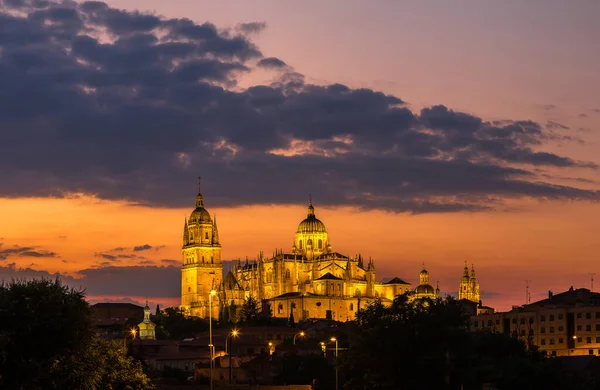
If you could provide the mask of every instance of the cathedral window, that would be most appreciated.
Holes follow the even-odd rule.
[[[303,244],[302,240],[299,240],[299,248],[302,249],[303,249]]]
[[[205,259],[203,255],[202,257],[202,263],[206,262],[205,261]]]
[[[322,241],[320,238],[318,241],[318,248],[321,249],[322,249]]]
[[[291,277],[290,271],[288,270],[286,270],[285,274],[285,278],[288,279],[292,278]]]
[[[307,247],[310,246],[312,246],[312,239],[308,239],[307,242]]]
[[[209,240],[208,239],[208,232],[205,232],[205,239]]]
[[[357,287],[357,289],[355,289],[355,294],[353,294],[357,297],[360,297],[361,295],[360,291]]]
[[[191,287],[188,287],[188,293],[191,292]]]
[[[350,310],[353,311],[354,310],[354,306],[353,303],[350,303]]]
[[[215,257],[211,256],[211,264],[215,263],[214,262],[214,258]]]

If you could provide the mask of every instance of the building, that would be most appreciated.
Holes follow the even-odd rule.
[[[195,209],[184,222],[181,309],[188,315],[204,317],[218,318],[220,310],[232,315],[232,308],[239,308],[250,295],[261,302],[268,302],[274,317],[287,318],[293,315],[295,320],[322,319],[345,321],[354,319],[358,310],[376,299],[389,304],[397,295],[408,294],[415,299],[440,297],[440,290],[430,284],[428,272],[424,267],[420,274],[420,283],[413,291],[411,284],[397,277],[385,282],[377,281],[374,259],[365,260],[362,255],[348,256],[335,251],[324,223],[316,217],[315,208],[310,200],[306,217],[298,224],[290,250],[277,249],[270,257],[260,252],[253,261],[238,262],[224,278],[221,260],[221,248],[216,220],[205,208],[204,200],[199,183]],[[471,299],[479,301],[479,286],[473,269],[469,278],[467,269],[467,288],[464,293]]]
[[[150,320],[150,309],[147,301],[144,310],[144,320],[138,324],[139,334],[139,339],[148,339],[155,340],[156,338],[155,333],[155,329],[156,325]]]
[[[477,303],[481,302],[480,294],[479,281],[476,279],[475,274],[474,265],[472,265],[471,272],[469,276],[469,270],[467,265],[465,261],[465,265],[462,278],[461,278],[459,286],[458,299],[460,300],[464,299],[472,301]]]
[[[571,288],[567,291],[559,294],[549,293],[547,299],[514,308],[510,312],[477,315],[471,317],[471,330],[486,331],[500,332],[517,336],[526,342],[537,346],[551,355],[557,356],[600,355],[600,293],[596,293],[584,288],[576,289]]]

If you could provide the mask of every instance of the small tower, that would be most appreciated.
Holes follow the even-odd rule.
[[[459,291],[458,296],[459,300],[466,299],[478,303],[480,302],[480,290],[479,283],[475,276],[474,264],[472,266],[470,274],[466,261],[463,271],[463,275],[460,280],[459,287]]]
[[[139,335],[140,339],[149,339],[153,340],[156,339],[155,334],[155,325],[150,319],[150,308],[147,300],[144,309],[144,320],[138,325],[139,331]]]

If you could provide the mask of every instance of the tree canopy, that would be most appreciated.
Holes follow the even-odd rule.
[[[389,308],[377,302],[360,311],[349,333],[349,348],[342,356],[341,366],[346,390],[393,390],[424,388],[429,389],[481,389],[483,384],[493,384],[499,389],[579,389],[580,384],[573,380],[572,375],[564,370],[557,360],[548,357],[534,347],[529,348],[521,341],[504,334],[475,332],[470,332],[468,328],[469,319],[458,302],[452,299],[424,300],[409,303],[406,296],[398,296]]]
[[[83,292],[65,287],[59,281],[41,280],[32,281],[14,281],[0,285],[0,388],[13,389],[133,389],[144,390],[152,388],[149,380],[141,370],[141,366],[125,356],[125,352],[106,342],[97,338],[91,322],[91,313]]]

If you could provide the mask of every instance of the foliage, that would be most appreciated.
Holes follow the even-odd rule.
[[[312,384],[315,379],[319,382],[319,388],[333,388],[335,375],[334,367],[322,354],[305,356],[295,355],[286,355],[274,358],[275,363],[279,364],[280,370],[275,379],[275,384],[284,385],[303,385]]]
[[[145,390],[153,388],[149,378],[144,372],[142,365],[139,361],[134,360],[131,356],[127,356],[127,351],[119,341],[109,341],[97,340],[92,350],[97,366],[99,378],[98,389],[125,390]]]
[[[131,389],[151,389],[149,381],[134,363],[117,354],[118,349],[97,339],[91,321],[91,312],[88,304],[84,299],[84,293],[64,286],[58,280],[52,281],[44,279],[35,281],[14,281],[0,286],[0,388],[15,389],[120,389],[127,384],[132,385]]]
[[[259,313],[258,301],[252,296],[248,296],[250,297],[246,298],[241,308],[240,317],[240,322],[247,324],[252,324],[256,323],[259,317],[260,311]]]
[[[155,319],[160,331],[166,338],[181,339],[194,336],[194,334],[203,332],[208,330],[208,322],[202,319],[184,316],[182,312],[177,308],[172,307],[164,309],[160,317]]]
[[[523,342],[502,334],[470,332],[467,327],[469,319],[458,302],[453,300],[426,300],[409,303],[406,296],[398,296],[389,308],[377,302],[360,311],[349,335],[349,348],[342,356],[342,376],[347,390],[362,389],[411,389],[420,388],[443,389],[480,389],[484,383],[493,383],[500,389],[573,389],[579,387],[561,367],[555,359],[550,359],[534,348],[527,348]]]

